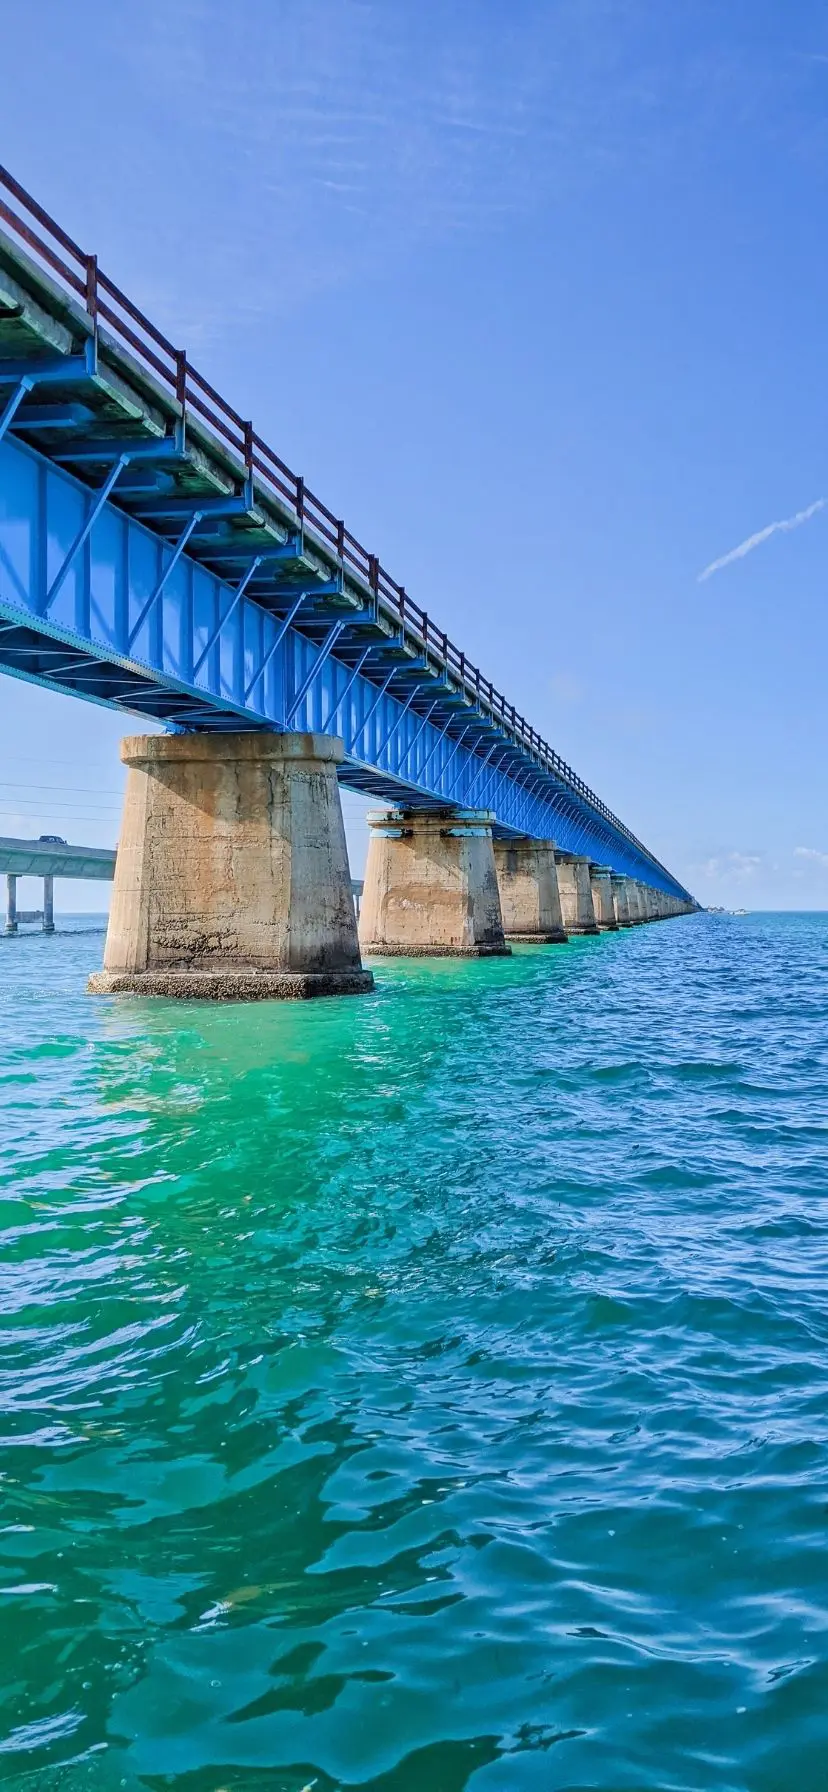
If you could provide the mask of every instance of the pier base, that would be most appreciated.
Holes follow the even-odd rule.
[[[18,931],[17,904],[17,873],[8,873],[6,878],[7,894],[6,917],[4,932],[8,935],[16,935]]]
[[[587,857],[557,850],[555,856],[562,912],[563,925],[568,934],[595,934],[599,931],[595,915],[590,874],[590,863]]]
[[[511,951],[505,940],[491,830],[492,816],[488,811],[452,809],[429,811],[402,808],[368,814],[371,833],[359,922],[361,949],[368,955],[405,956],[503,956]]]
[[[551,842],[525,837],[506,840],[494,840],[493,845],[505,937],[509,940],[536,943],[565,943],[568,937],[563,924],[554,847]]]
[[[43,899],[42,932],[46,934],[53,934],[55,930],[54,923],[54,875],[45,873],[43,880]]]
[[[590,880],[595,918],[599,931],[618,930],[618,925],[613,898],[610,868],[590,864]]]
[[[361,966],[336,768],[343,755],[342,741],[317,734],[223,733],[127,737],[120,753],[129,770],[103,971],[90,977],[92,993],[126,993],[221,1000],[292,998],[359,993],[372,988],[372,975]]]

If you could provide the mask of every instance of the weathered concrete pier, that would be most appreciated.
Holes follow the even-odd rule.
[[[295,998],[364,992],[372,987],[373,975],[362,968],[336,769],[342,758],[342,742],[321,734],[231,733],[127,737],[120,753],[129,770],[103,971],[90,979],[91,991],[221,999]]]
[[[594,906],[589,860],[586,856],[564,851],[556,851],[556,863],[564,927],[568,934],[593,934],[598,932]]]
[[[505,938],[492,839],[492,816],[488,811],[454,810],[419,811],[403,808],[369,814],[370,840],[359,922],[359,941],[367,955],[396,956],[504,956],[510,951]]]
[[[522,837],[508,840],[498,839],[493,844],[505,939],[532,943],[565,943],[567,939],[563,921],[554,845],[551,841]]]
[[[609,867],[591,864],[590,869],[590,880],[596,924],[600,931],[617,931],[618,925],[612,887],[612,873]]]

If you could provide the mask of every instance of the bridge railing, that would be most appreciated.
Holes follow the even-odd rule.
[[[346,570],[366,585],[387,617],[406,630],[453,679],[471,701],[566,786],[651,859],[643,845],[586,784],[433,621],[362,544],[256,432],[251,422],[242,418],[190,362],[99,267],[96,256],[87,254],[0,164],[0,220],[82,301],[94,326],[102,320],[120,344],[129,350],[167,387],[182,411],[192,410],[242,463],[249,478],[256,477],[283,507],[292,510],[299,528],[310,527]]]

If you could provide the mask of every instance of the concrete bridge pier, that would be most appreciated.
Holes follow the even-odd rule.
[[[632,880],[630,887],[631,916],[637,924],[642,924],[648,919],[647,910],[643,887],[639,880]]]
[[[610,868],[590,863],[590,880],[595,918],[599,931],[618,930],[618,925],[613,897]]]
[[[369,955],[400,956],[503,956],[511,951],[505,939],[492,836],[492,813],[456,808],[423,810],[404,807],[369,813],[370,839],[359,924],[361,949]]]
[[[103,971],[90,978],[90,991],[237,1000],[359,993],[372,987],[373,976],[361,966],[336,768],[343,755],[342,741],[322,734],[206,733],[127,737],[120,753],[129,770]]]
[[[599,931],[595,914],[590,873],[590,860],[585,856],[557,850],[555,855],[564,927],[569,934],[594,934]]]
[[[8,873],[6,879],[7,894],[5,932],[8,935],[16,935],[18,931],[17,908],[17,876],[13,873]]]
[[[616,920],[619,928],[633,925],[630,909],[630,880],[623,874],[611,873],[611,886]]]
[[[54,919],[54,875],[45,873],[43,880],[43,902],[42,933],[51,934],[55,932]]]
[[[493,842],[496,870],[506,939],[534,943],[565,943],[568,937],[563,924],[554,845],[550,842],[525,836],[506,840],[498,839]]]

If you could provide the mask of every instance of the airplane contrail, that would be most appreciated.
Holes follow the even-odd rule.
[[[788,518],[774,522],[752,535],[736,547],[711,563],[698,575],[698,582],[704,582],[713,574],[734,562],[743,558],[778,532],[791,532],[806,522],[826,506],[828,499],[823,497],[815,501],[806,508]]]

